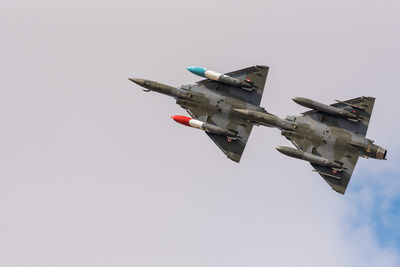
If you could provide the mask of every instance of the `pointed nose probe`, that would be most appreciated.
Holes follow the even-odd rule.
[[[143,79],[135,78],[128,78],[129,80],[141,86],[145,85],[144,84],[144,80]]]

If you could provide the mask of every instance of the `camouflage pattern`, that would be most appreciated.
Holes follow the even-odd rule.
[[[322,107],[323,104],[315,102],[311,105],[330,112],[329,107],[337,108],[342,111],[342,114],[333,115],[317,110],[306,112],[299,116],[288,116],[284,120],[274,115],[264,112],[253,111],[237,109],[236,112],[247,118],[249,122],[256,123],[271,127],[275,127],[281,130],[281,134],[293,143],[297,149],[302,151],[297,153],[290,148],[282,147],[276,148],[282,153],[292,157],[309,161],[314,168],[335,191],[344,194],[348,185],[351,176],[359,157],[385,159],[386,155],[386,150],[374,144],[373,141],[365,137],[368,127],[375,99],[371,97],[362,97],[345,101],[341,101],[330,106]],[[351,117],[347,116],[347,112],[355,115]],[[310,106],[308,102],[303,105]],[[293,99],[297,102],[298,98]]]
[[[129,79],[151,91],[155,91],[175,98],[177,104],[186,110],[192,118],[207,123],[210,127],[215,126],[220,134],[216,134],[206,130],[206,133],[223,152],[233,161],[239,162],[251,132],[253,125],[261,125],[278,128],[283,136],[290,140],[298,150],[287,147],[277,147],[278,151],[286,155],[303,160],[309,161],[314,168],[335,191],[344,194],[356,164],[359,157],[385,159],[386,155],[386,150],[374,144],[372,140],[365,138],[375,99],[371,97],[361,97],[345,101],[338,101],[330,106],[309,99],[296,97],[293,101],[313,109],[298,116],[287,116],[285,120],[267,112],[260,104],[269,68],[264,66],[255,66],[228,73],[224,79],[235,78],[236,86],[224,82],[206,79],[190,85],[184,85],[178,88],[147,80],[139,79]],[[251,88],[240,87],[238,81],[244,81],[252,83]],[[229,132],[229,136],[222,135]]]
[[[355,121],[314,110],[304,113],[300,116],[294,117],[296,122],[300,125],[299,127],[304,133],[305,138],[291,137],[286,136],[300,150],[324,157],[336,162],[340,162],[343,166],[338,171],[328,167],[315,164],[311,164],[315,169],[335,191],[344,194],[348,185],[349,181],[359,157],[385,159],[386,155],[386,150],[374,144],[372,140],[365,138],[367,131],[375,100],[375,98],[369,97],[361,97],[342,102],[331,105],[331,106],[356,114],[359,119]]]
[[[236,162],[240,161],[242,155],[252,129],[253,125],[233,111],[235,109],[246,109],[264,111],[259,106],[262,96],[269,68],[264,66],[254,66],[248,68],[225,74],[225,75],[242,80],[251,80],[254,85],[251,89],[238,87],[208,79],[203,80],[191,85],[184,85],[179,88],[172,87],[148,80],[138,79],[129,79],[132,81],[150,90],[171,96],[176,99],[176,103],[186,110],[192,118],[215,125],[219,126],[229,131],[233,131],[237,133],[237,138],[228,138],[226,136],[205,132],[226,155],[227,157]]]

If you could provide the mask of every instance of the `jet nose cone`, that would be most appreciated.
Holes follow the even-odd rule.
[[[301,99],[300,97],[299,97],[293,97],[292,100],[297,103],[302,100]]]
[[[144,84],[144,79],[134,78],[128,78],[129,80],[141,86],[145,85]]]

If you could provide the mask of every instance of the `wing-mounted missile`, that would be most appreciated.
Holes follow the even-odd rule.
[[[252,81],[248,79],[244,80],[242,80],[226,75],[209,70],[200,67],[192,66],[187,68],[188,70],[194,74],[205,78],[237,87],[240,87],[245,90],[250,91],[254,90],[256,87]]]
[[[295,149],[288,147],[280,146],[276,148],[276,149],[283,154],[291,157],[303,160],[319,165],[332,168],[334,172],[339,171],[343,169],[343,163],[338,161],[332,161],[326,158],[315,155],[310,153],[304,152],[300,150]]]
[[[191,118],[186,116],[179,115],[175,115],[171,117],[171,118],[177,122],[186,126],[199,129],[211,133],[219,135],[226,136],[229,143],[233,140],[237,140],[241,138],[238,136],[236,131],[231,130],[205,122]]]
[[[337,102],[353,108],[361,110],[365,110],[365,109],[369,107],[365,104],[357,105],[349,103],[345,101],[336,100],[335,98],[336,103]]]
[[[320,111],[334,116],[346,118],[348,120],[353,122],[357,122],[362,119],[362,117],[358,115],[356,111],[354,109],[353,112],[352,112],[341,109],[312,100],[307,98],[300,97],[296,97],[292,99],[294,100],[293,101],[302,106]]]

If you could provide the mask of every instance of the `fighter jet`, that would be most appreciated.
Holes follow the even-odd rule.
[[[247,109],[256,111],[265,112],[265,110],[259,106],[260,104],[269,68],[264,66],[254,66],[252,67],[228,73],[224,75],[212,71],[197,67],[188,67],[188,70],[197,75],[207,78],[194,84],[181,86],[177,88],[149,80],[131,78],[130,80],[143,87],[148,91],[153,91],[173,97],[176,101],[176,103],[188,112],[191,118],[184,116],[174,116],[171,118],[180,123],[192,127],[204,130],[206,133],[223,152],[233,161],[239,162],[251,132],[253,124],[238,113],[233,111],[234,108],[239,109]]]
[[[310,162],[315,171],[322,176],[332,189],[339,193],[344,194],[359,157],[381,159],[386,159],[387,150],[374,144],[366,135],[375,99],[371,97],[361,97],[326,105],[306,98],[298,97],[292,98],[295,102],[312,110],[297,116],[288,116],[284,119],[270,113],[260,106],[269,67],[263,66],[255,66],[224,74],[198,67],[188,67],[189,71],[206,79],[190,85],[183,85],[177,88],[148,80],[132,78],[130,80],[145,88],[145,92],[154,91],[173,97],[179,105],[189,113],[190,117],[179,115],[171,116],[175,121],[184,125],[203,130],[228,157],[235,162],[239,162],[254,124],[278,128],[282,135],[292,142],[296,149],[289,147],[280,146],[276,149],[285,155]]]

